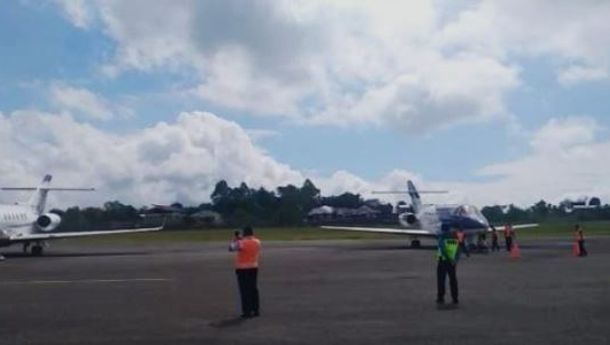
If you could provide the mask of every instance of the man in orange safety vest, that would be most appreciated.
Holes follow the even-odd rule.
[[[260,315],[259,306],[259,294],[257,285],[258,267],[259,255],[260,257],[261,244],[260,240],[254,237],[253,230],[249,225],[242,229],[242,236],[236,235],[230,245],[229,250],[237,252],[235,258],[235,270],[238,282],[241,300],[242,311],[241,318],[247,318],[256,317]]]
[[[579,224],[575,224],[575,241],[577,242],[578,250],[578,256],[587,256],[588,254],[584,246],[584,234],[582,228]]]

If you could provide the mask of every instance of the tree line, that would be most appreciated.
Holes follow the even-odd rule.
[[[171,212],[180,214],[178,220],[170,225],[174,228],[189,228],[206,226],[194,221],[193,215],[201,211],[211,211],[220,215],[224,221],[222,226],[239,227],[247,224],[260,227],[302,226],[307,224],[306,216],[314,208],[325,205],[337,208],[355,209],[365,205],[366,201],[359,194],[348,192],[339,195],[323,196],[313,182],[307,179],[300,187],[290,184],[271,190],[263,188],[251,188],[245,182],[233,188],[224,180],[217,183],[210,197],[210,202],[202,203],[196,206],[185,206],[179,203],[171,204]],[[151,217],[151,215],[163,211],[147,206],[138,208],[115,201],[108,201],[101,207],[55,209],[51,211],[62,216],[62,222],[58,231],[69,231],[110,227],[115,228],[148,225],[152,217],[158,220],[164,216]],[[610,220],[610,205],[600,205],[596,208],[573,211],[561,205],[553,205],[542,200],[528,208],[521,208],[514,206],[487,206],[482,208],[482,212],[493,224],[556,221]],[[375,209],[386,219],[393,216],[394,205],[387,203],[376,203]]]

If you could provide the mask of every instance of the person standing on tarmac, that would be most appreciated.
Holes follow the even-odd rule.
[[[575,227],[575,240],[577,241],[578,247],[578,256],[579,256],[583,257],[588,255],[588,253],[585,248],[584,243],[584,235],[582,227],[578,224],[576,224]]]
[[[497,251],[501,250],[500,249],[498,242],[498,235],[496,230],[494,226],[493,225],[491,226],[492,232],[491,230],[492,243],[491,248],[492,252]]]
[[[444,303],[445,289],[445,281],[447,274],[449,277],[450,288],[453,304],[456,305],[459,303],[458,298],[458,283],[456,273],[456,269],[458,257],[458,249],[459,245],[457,240],[451,236],[449,224],[442,224],[441,229],[441,234],[439,235],[437,249],[437,297],[436,301],[439,305]]]
[[[259,304],[259,294],[257,285],[258,265],[261,247],[261,241],[254,236],[253,229],[249,226],[242,228],[242,237],[237,233],[230,245],[229,250],[237,252],[235,258],[235,269],[240,293],[242,310],[241,318],[245,318],[257,317],[260,315]]]
[[[512,248],[513,236],[513,232],[512,227],[510,224],[506,224],[504,230],[504,234],[506,245],[506,251],[509,252],[510,252]]]

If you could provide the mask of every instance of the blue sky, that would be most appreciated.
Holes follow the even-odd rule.
[[[374,187],[394,187],[410,177],[426,185],[448,185],[464,191],[455,195],[476,203],[527,202],[541,198],[559,199],[571,193],[605,193],[595,179],[557,190],[529,186],[527,175],[544,169],[523,163],[538,157],[563,157],[561,161],[546,162],[554,170],[571,170],[554,177],[559,181],[572,181],[581,171],[561,168],[567,162],[588,162],[581,152],[586,148],[604,156],[603,146],[608,140],[610,84],[608,74],[610,42],[599,33],[610,7],[593,2],[559,4],[550,10],[544,1],[501,3],[468,0],[463,7],[437,1],[397,5],[391,2],[312,2],[307,6],[292,2],[171,2],[59,1],[16,1],[0,3],[0,112],[11,135],[0,154],[20,157],[23,151],[34,155],[33,159],[15,161],[0,168],[10,183],[33,178],[47,168],[65,176],[65,182],[94,177],[109,188],[100,198],[125,197],[136,203],[148,199],[182,199],[193,202],[204,198],[215,181],[221,178],[271,187],[312,177],[328,194],[354,188],[363,193]],[[131,148],[150,136],[160,141],[149,145],[171,151],[164,164],[181,164],[196,150],[217,163],[213,168],[205,164],[188,177],[150,172],[134,177],[127,171],[107,171],[105,176],[95,166],[108,164],[108,160],[93,161],[85,173],[71,170],[14,138],[25,117],[33,121],[58,121],[57,128],[86,128],[92,135]],[[179,113],[201,120],[205,132],[193,133],[179,125]],[[128,192],[147,182],[156,183],[152,193]],[[530,21],[542,10],[552,11],[548,23]],[[74,148],[46,143],[60,156]],[[203,145],[197,136],[221,136],[220,140]],[[200,192],[190,193],[188,184],[203,181]],[[187,144],[172,145],[173,136],[188,137]],[[541,136],[558,145],[532,145]],[[131,185],[123,192],[110,188],[119,182]],[[502,22],[509,22],[522,29],[501,29]],[[249,168],[264,159],[269,161],[263,167]],[[554,20],[565,23],[563,30],[553,26]],[[96,155],[82,148],[81,158]],[[596,167],[602,180],[606,166]],[[545,180],[546,171],[530,180]],[[239,161],[225,168],[224,160]],[[524,189],[523,195],[515,195],[513,189]],[[219,129],[234,125],[230,133]],[[83,166],[66,160],[68,166]]]

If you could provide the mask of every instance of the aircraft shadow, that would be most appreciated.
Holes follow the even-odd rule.
[[[355,250],[378,251],[402,250],[422,250],[426,251],[431,250],[435,250],[438,248],[434,245],[422,245],[417,248],[413,248],[408,245],[371,245],[369,246],[361,246],[349,248],[348,250]]]
[[[58,258],[81,257],[93,257],[130,256],[134,256],[149,255],[149,252],[135,251],[129,252],[102,252],[80,253],[46,253],[39,257],[46,258]],[[5,253],[1,254],[8,259],[31,258],[38,258],[30,254],[24,253],[14,253]]]

